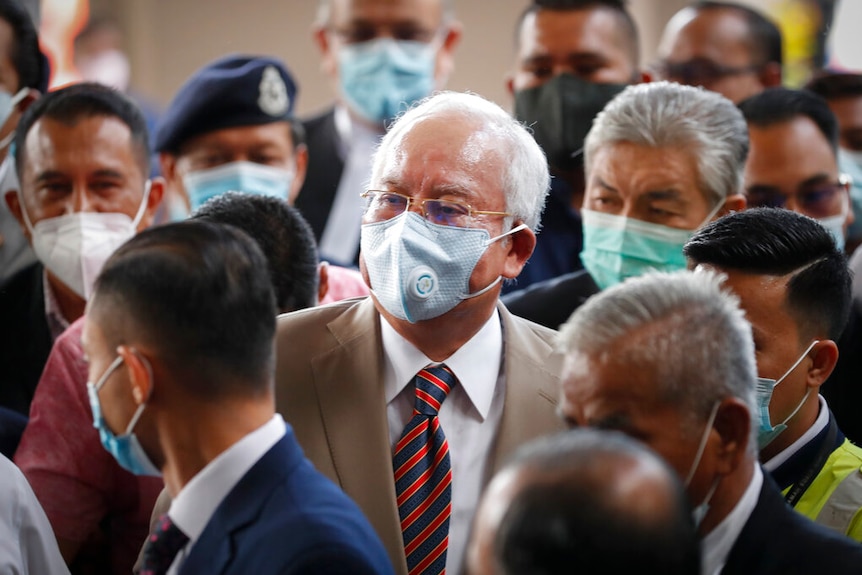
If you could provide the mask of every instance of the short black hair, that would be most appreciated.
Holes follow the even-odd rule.
[[[312,229],[297,209],[290,206],[282,199],[236,192],[227,192],[207,201],[197,210],[192,218],[232,225],[244,231],[256,241],[266,258],[276,297],[276,305],[281,313],[316,306],[318,291],[318,253]]]
[[[271,388],[274,367],[275,299],[264,256],[255,242],[243,232],[231,226],[198,220],[187,221],[155,227],[143,231],[121,246],[107,261],[96,282],[91,311],[109,343],[115,345],[145,343],[183,384],[188,392],[201,397],[258,394]]]
[[[813,122],[826,139],[835,154],[837,154],[839,137],[839,128],[837,120],[825,100],[816,94],[806,90],[797,90],[775,86],[742,101],[739,106],[748,125],[764,128],[790,121],[798,117],[807,117]]]
[[[782,35],[778,26],[769,18],[762,13],[748,6],[732,2],[708,1],[698,1],[691,6],[697,11],[728,9],[735,11],[744,19],[747,24],[751,50],[756,59],[763,65],[772,62],[783,65]]]
[[[799,326],[801,336],[806,340],[821,332],[834,340],[838,339],[847,321],[851,303],[851,277],[844,253],[838,249],[830,232],[815,220],[790,210],[774,208],[754,208],[728,215],[710,223],[697,231],[684,247],[684,254],[693,265],[706,264],[721,269],[736,270],[752,274],[780,276],[793,274],[787,284],[786,307]]]
[[[522,12],[517,20],[515,31],[515,46],[519,46],[521,30],[524,22],[528,16],[541,10],[562,11],[567,11],[597,9],[603,8],[614,12],[622,27],[622,35],[629,43],[629,53],[634,69],[638,68],[640,55],[639,36],[637,25],[628,10],[626,0],[533,0]]]
[[[806,89],[820,96],[828,101],[844,98],[849,98],[862,97],[862,74],[852,73],[824,72],[811,79],[805,86]]]
[[[510,468],[517,467],[539,476],[514,496],[500,523],[494,539],[494,554],[503,575],[523,574],[546,575],[569,572],[600,573],[640,573],[654,575],[696,575],[700,570],[699,542],[684,489],[676,473],[656,455],[644,446],[618,432],[584,429],[576,429],[533,442],[521,449]],[[644,516],[616,497],[614,476],[621,477],[637,462],[649,462],[661,471],[664,481],[660,512]]]
[[[143,176],[147,177],[150,171],[149,162],[149,136],[145,118],[141,110],[131,99],[114,89],[100,84],[87,82],[75,84],[49,93],[35,101],[24,113],[17,127],[14,140],[16,152],[15,157],[17,174],[23,174],[23,167],[26,161],[26,139],[34,124],[44,117],[74,127],[80,120],[95,117],[117,118],[129,128],[131,136],[131,142]]]
[[[16,0],[0,0],[0,19],[9,24],[13,32],[13,41],[10,51],[11,62],[19,77],[18,91],[22,88],[33,88],[44,92],[46,87],[47,69],[47,61],[40,50],[37,31],[28,11]]]

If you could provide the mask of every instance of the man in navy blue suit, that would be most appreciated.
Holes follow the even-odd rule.
[[[145,547],[141,572],[146,575],[173,573],[333,573],[388,574],[393,571],[380,540],[354,503],[309,463],[295,439],[293,431],[275,411],[273,383],[276,304],[263,255],[253,241],[235,228],[202,221],[190,221],[149,230],[121,247],[106,263],[89,304],[81,340],[89,363],[88,393],[96,427],[103,445],[123,467],[138,475],[162,475],[173,501],[168,512],[160,518]]]

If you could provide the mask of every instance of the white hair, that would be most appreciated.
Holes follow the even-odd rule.
[[[752,416],[752,436],[748,447],[756,451],[757,412],[755,398],[757,371],[751,327],[739,305],[739,299],[721,286],[725,276],[713,272],[697,270],[668,273],[653,272],[631,279],[600,292],[575,311],[560,331],[559,342],[564,352],[592,357],[615,358],[653,374],[660,400],[678,409],[693,426],[702,427],[717,402],[732,396],[744,402]]]
[[[541,215],[550,186],[550,177],[544,153],[526,128],[498,105],[476,94],[444,91],[423,99],[396,119],[382,140],[374,156],[371,177],[371,188],[380,186],[384,168],[400,141],[418,122],[433,116],[452,117],[452,121],[463,122],[476,126],[476,131],[482,131],[493,137],[485,140],[506,166],[504,172],[499,174],[508,212],[534,230],[538,230]]]
[[[609,103],[597,116],[585,140],[584,156],[586,173],[590,174],[593,160],[600,149],[607,146],[624,142],[656,148],[673,147],[691,151],[696,157],[700,189],[713,205],[742,190],[744,165],[748,154],[748,130],[742,113],[731,101],[719,94],[698,88],[667,82],[656,82],[629,86]]]

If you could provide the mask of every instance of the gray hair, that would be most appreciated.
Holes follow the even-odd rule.
[[[315,21],[316,26],[325,27],[328,25],[331,11],[332,0],[319,0]],[[441,0],[442,10],[442,20],[441,24],[448,24],[454,19],[455,13],[454,6],[455,0]]]
[[[445,116],[477,126],[477,131],[482,131],[493,137],[486,140],[507,168],[499,174],[508,212],[534,230],[538,230],[541,215],[550,186],[550,178],[545,155],[525,126],[496,104],[476,94],[444,91],[424,99],[398,117],[382,140],[374,156],[371,177],[371,188],[379,187],[386,161],[402,139],[419,121],[434,116]]]
[[[618,358],[635,366],[649,366],[653,371],[660,400],[678,408],[693,425],[705,422],[717,402],[729,397],[737,398],[747,405],[752,416],[752,435],[749,445],[751,451],[756,450],[755,389],[757,374],[752,331],[736,296],[722,288],[723,275],[708,271],[666,273],[652,272],[629,280],[602,291],[576,310],[560,331],[559,342],[566,353],[583,354],[589,357]]]
[[[749,147],[747,126],[742,113],[731,101],[719,94],[698,88],[667,82],[655,82],[629,86],[609,103],[597,116],[585,141],[584,159],[587,175],[591,172],[592,162],[599,150],[609,145],[625,142],[657,148],[674,147],[692,151],[697,161],[699,184],[704,196],[716,205],[731,195],[741,193],[743,182],[743,173]]]

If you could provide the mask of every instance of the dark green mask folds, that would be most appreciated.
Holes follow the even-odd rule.
[[[592,83],[571,74],[564,73],[556,76],[541,86],[520,91],[515,93],[515,117],[533,129],[535,139],[544,151],[551,166],[563,170],[573,170],[581,164],[581,157],[571,157],[583,148],[584,140],[592,125],[593,120],[609,101],[624,89],[627,84]]]

